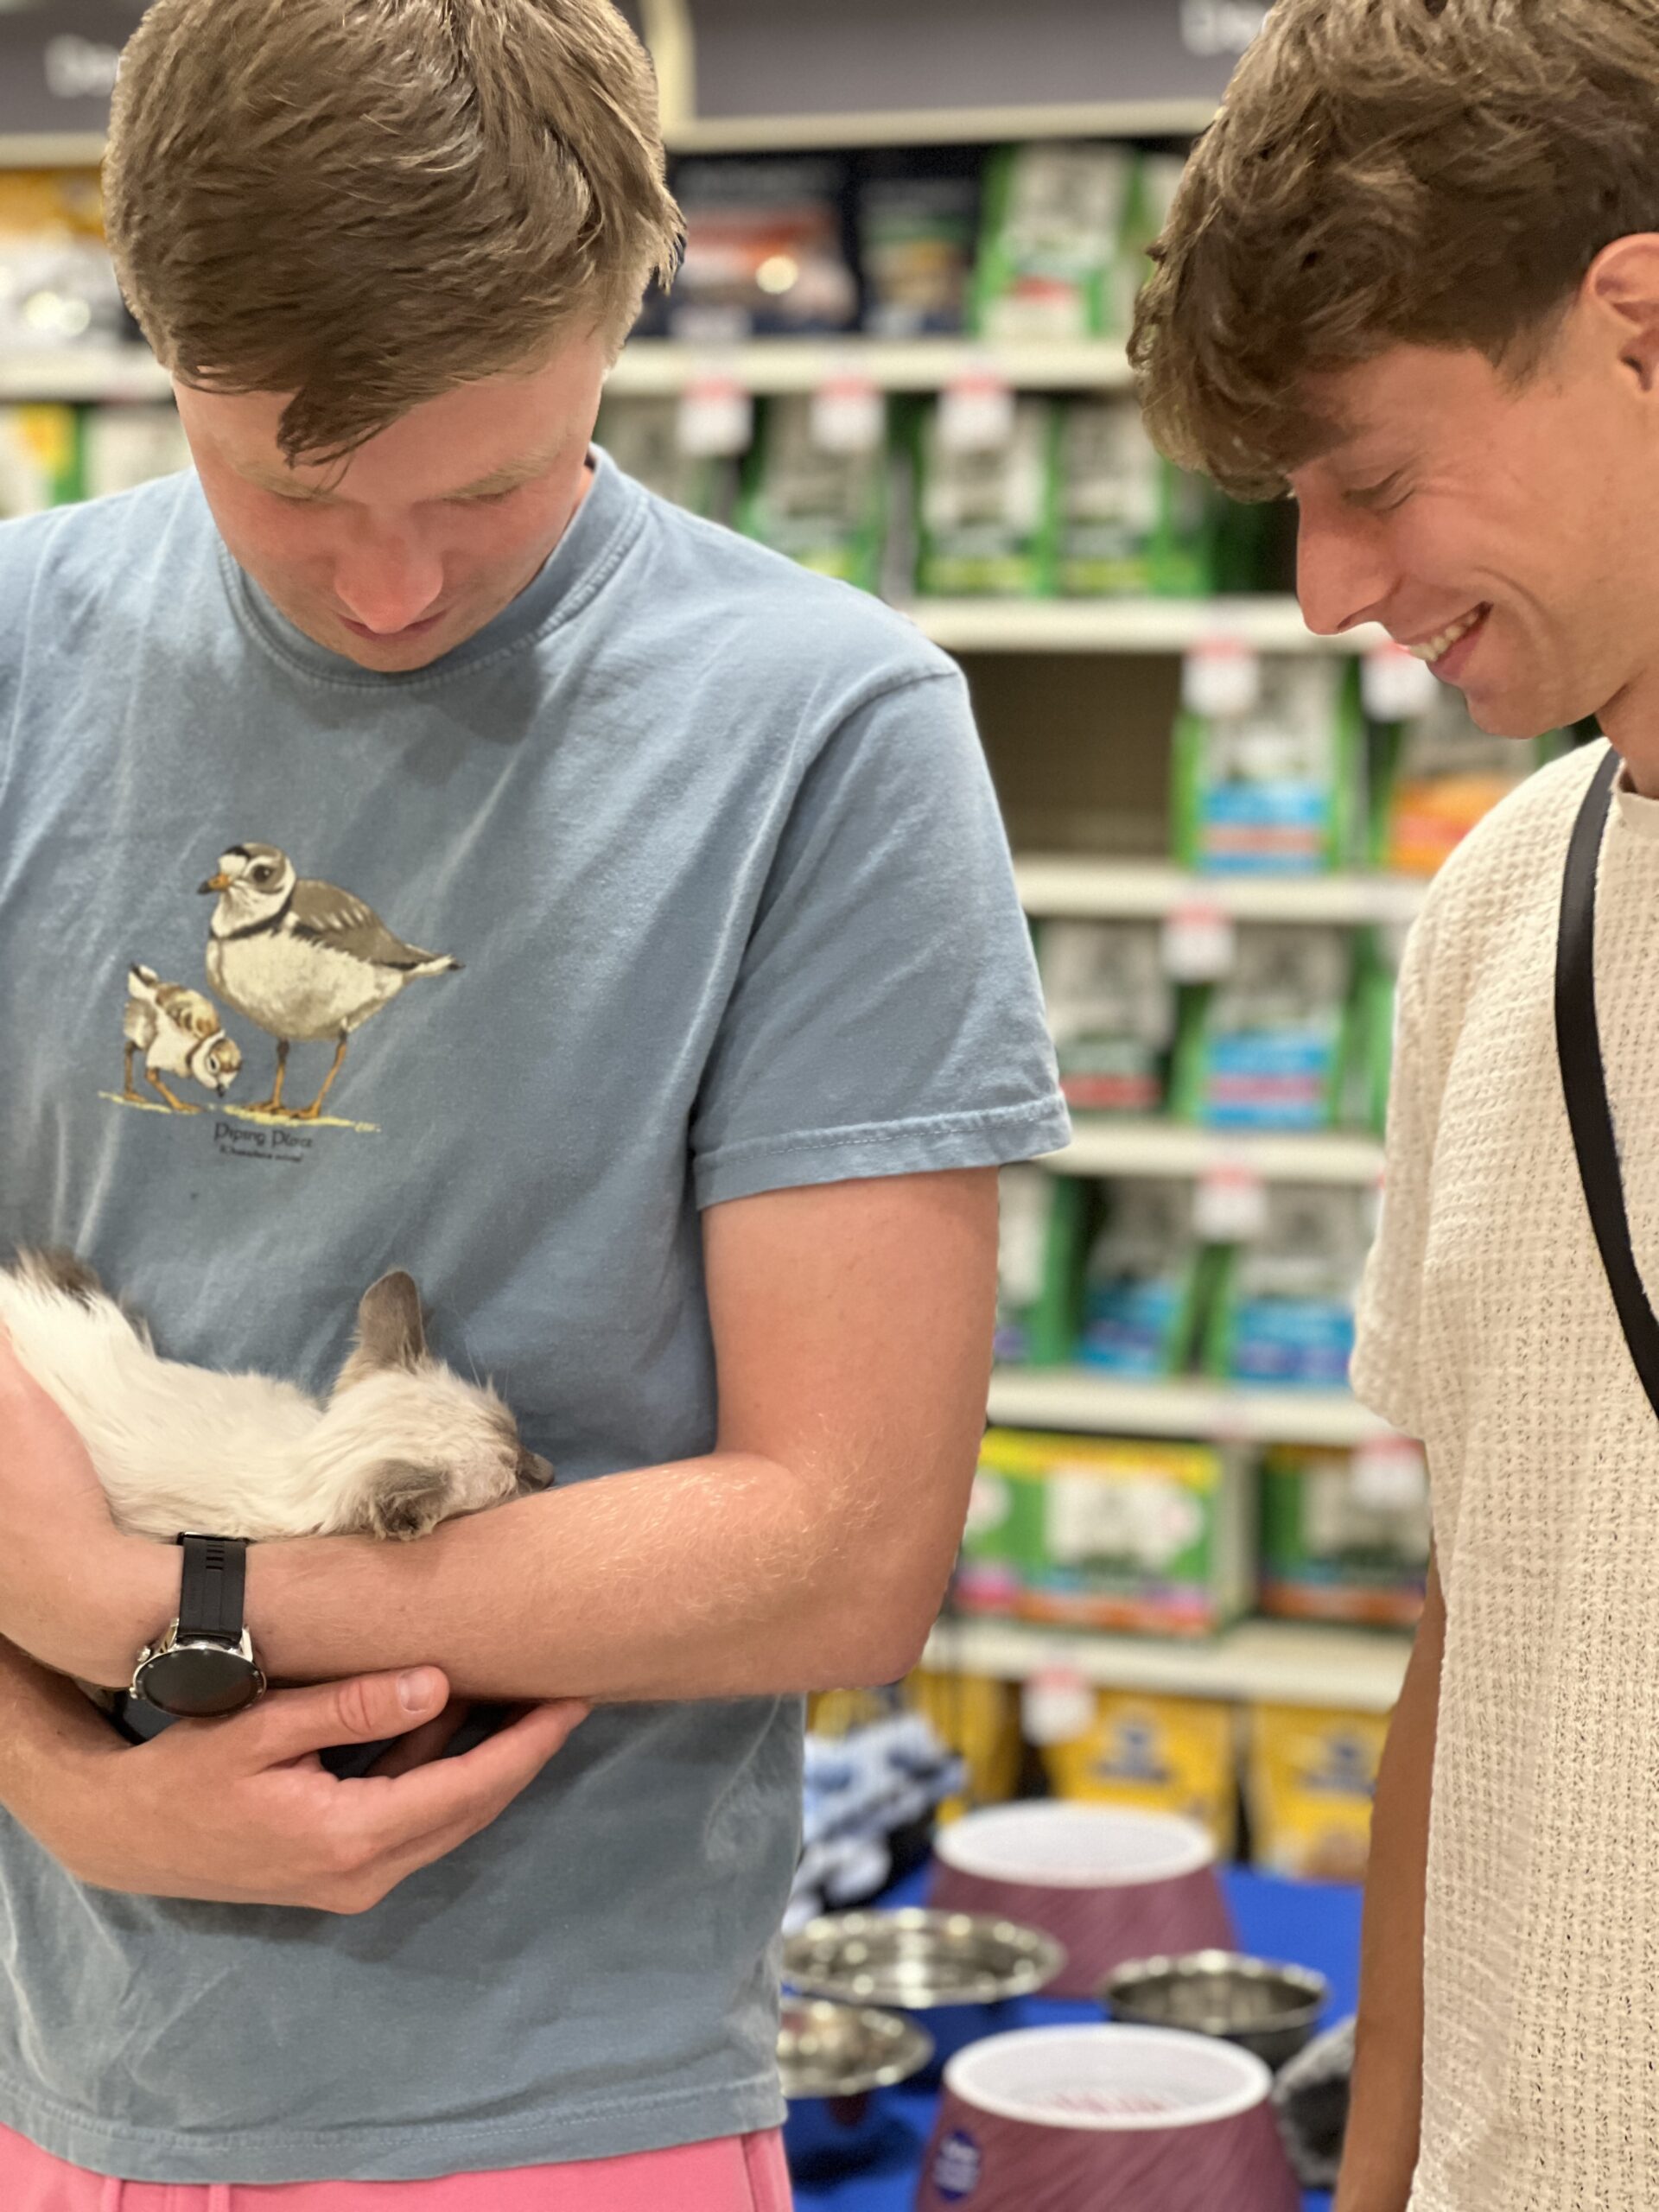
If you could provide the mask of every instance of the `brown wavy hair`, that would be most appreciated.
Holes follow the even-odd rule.
[[[1149,429],[1162,450],[1246,499],[1271,497],[1340,434],[1311,401],[1308,379],[1374,358],[1395,343],[1476,349],[1517,385],[1535,373],[1595,256],[1618,237],[1659,230],[1659,8],[1653,0],[1280,0],[1236,71],[1217,118],[1198,143],[1154,254],[1156,268],[1138,303],[1129,351]]]
[[[667,190],[654,76],[643,48],[607,0],[155,0],[125,49],[116,91],[105,175],[107,232],[124,294],[159,359],[181,380],[219,391],[289,393],[278,437],[288,459],[338,460],[416,405],[463,383],[531,365],[564,338],[597,330],[613,353],[621,344],[652,271],[670,275],[678,250],[680,214]]]

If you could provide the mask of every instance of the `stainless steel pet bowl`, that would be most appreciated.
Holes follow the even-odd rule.
[[[1175,1958],[1158,1958],[1124,1965],[1103,1985],[1098,1996],[1109,2018],[1119,2022],[1186,2030],[1224,2039],[1251,2051],[1277,2069],[1308,2043],[1328,1999],[1329,1986],[1324,1976],[1308,1969],[1219,1951],[1205,1951]]]
[[[890,2013],[818,1999],[784,1999],[777,2050],[785,2097],[790,2100],[851,2098],[906,2081],[923,2068],[932,2055],[932,2038],[912,2023]]]
[[[892,1912],[861,1911],[827,1916],[811,1923],[785,1942],[783,1978],[797,1990],[857,2004],[886,2005],[912,2012],[946,2006],[993,2003],[1032,1993],[1050,1981],[1065,1963],[1061,1945],[1039,1932],[988,1916],[911,1908]]]

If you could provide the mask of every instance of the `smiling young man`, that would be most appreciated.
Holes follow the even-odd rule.
[[[1384,1218],[1363,1291],[1354,1382],[1363,1398],[1428,1447],[1437,1552],[1429,1600],[1378,1786],[1353,2109],[1340,2212],[1549,2212],[1659,2204],[1659,1425],[1622,1331],[1581,1184],[1556,1047],[1556,964],[1568,842],[1605,767],[1618,771],[1605,821],[1586,810],[1594,966],[1565,970],[1564,1031],[1595,1006],[1637,1269],[1659,1286],[1659,16],[1639,0],[1280,0],[1188,169],[1132,344],[1155,436],[1245,497],[1290,491],[1300,509],[1300,601],[1316,631],[1380,622],[1461,690],[1481,727],[1521,739],[1595,715],[1608,740],[1537,776],[1478,830],[1433,886],[1403,966]]]
[[[198,473],[0,531],[0,1243],[70,1247],[149,1319],[165,1355],[331,1387],[365,1287],[393,1265],[416,1275],[440,1356],[492,1376],[558,1484],[400,1546],[351,1535],[251,1548],[245,1616],[270,1694],[128,1745],[62,1675],[119,1685],[182,1606],[180,1550],[118,1535],[73,1433],[0,1351],[0,2202],[10,2211],[243,2212],[273,2183],[294,2212],[775,2212],[786,2203],[775,2051],[777,1934],[798,1843],[802,1690],[898,1677],[917,1656],[953,1562],[982,1421],[995,1291],[995,1168],[1065,1137],[1029,945],[960,673],[887,609],[656,501],[589,447],[604,372],[676,234],[645,57],[601,0],[156,0],[124,59],[106,179],[111,240],[129,298],[175,380]],[[402,1738],[356,1779],[318,1751]]]

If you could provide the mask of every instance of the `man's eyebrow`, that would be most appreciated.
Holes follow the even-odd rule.
[[[1344,489],[1342,495],[1344,501],[1351,505],[1365,508],[1386,499],[1407,472],[1402,464],[1370,482]],[[1361,470],[1356,473],[1363,475],[1371,473]]]
[[[442,496],[448,499],[469,499],[517,488],[543,474],[556,457],[557,448],[506,464],[471,484]],[[257,462],[232,462],[235,474],[255,486],[289,497],[323,502],[331,499],[334,493],[327,484],[310,484],[285,471],[266,467]]]

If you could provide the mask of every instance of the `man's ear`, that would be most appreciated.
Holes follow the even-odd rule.
[[[1659,393],[1659,234],[1642,232],[1615,239],[1599,255],[1587,273],[1580,296],[1584,302],[1613,319],[1622,361],[1639,377],[1643,391]]]
[[[334,1388],[336,1395],[372,1374],[387,1370],[414,1370],[426,1356],[426,1343],[418,1289],[411,1277],[402,1270],[394,1270],[383,1276],[362,1296],[357,1316],[357,1344],[343,1367]]]

